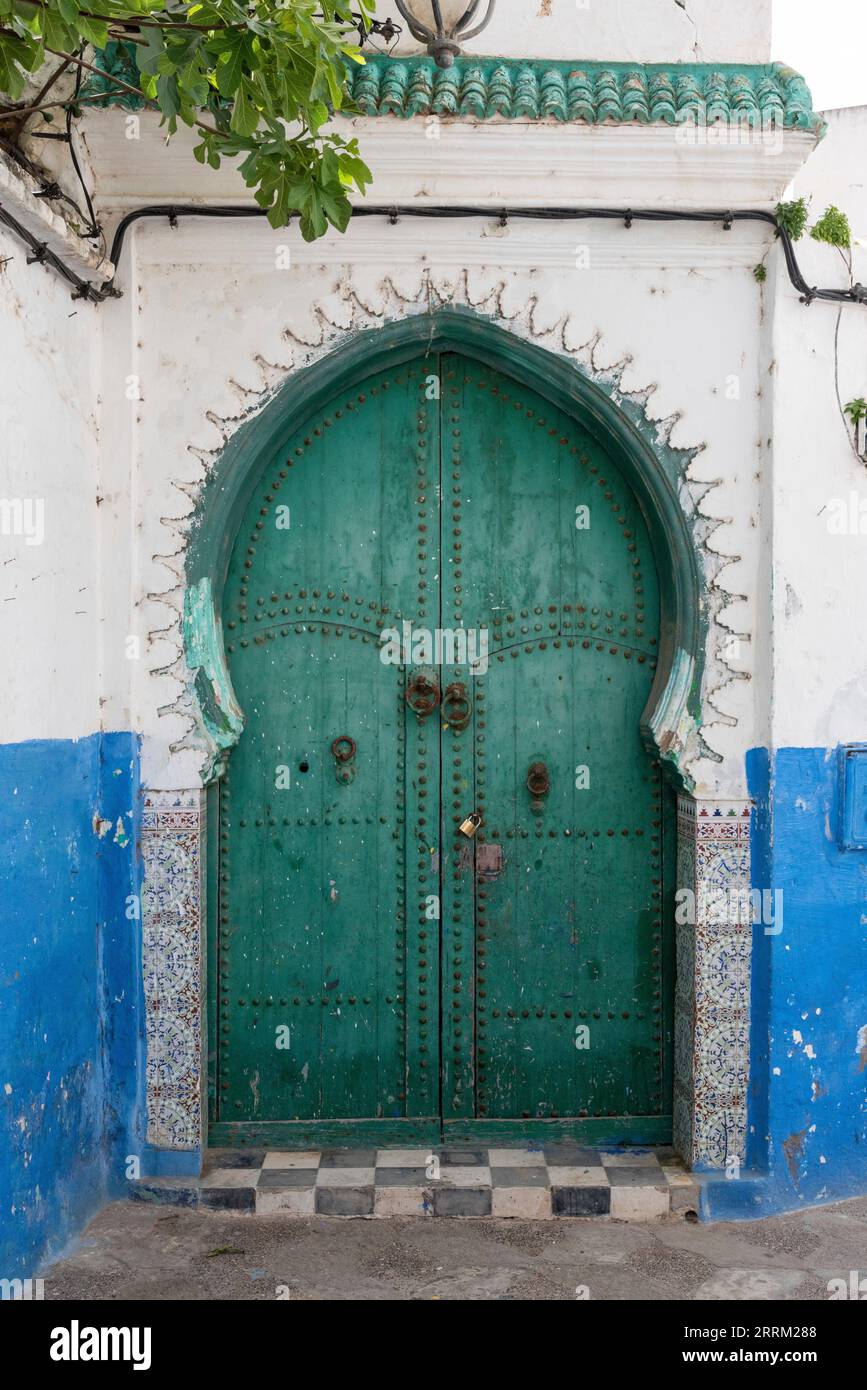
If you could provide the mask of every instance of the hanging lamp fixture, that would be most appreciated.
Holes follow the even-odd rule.
[[[450,68],[461,51],[461,43],[477,35],[487,27],[495,11],[496,0],[485,0],[486,6],[483,19],[475,22],[483,0],[473,0],[467,5],[465,0],[396,0],[397,7],[416,39],[426,44],[428,51],[440,68]]]

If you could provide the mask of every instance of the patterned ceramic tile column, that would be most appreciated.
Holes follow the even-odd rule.
[[[142,829],[143,886],[142,891],[143,964],[147,1049],[147,1141],[158,1148],[195,1149],[202,1143],[203,929],[204,800],[201,792],[150,792],[144,794]]]
[[[678,924],[676,928],[676,952],[674,1142],[681,1155],[694,1167],[722,1167],[734,1158],[744,1162],[749,1045],[749,1003],[752,932],[750,889],[750,802],[741,800],[702,800],[683,794],[678,801]]]

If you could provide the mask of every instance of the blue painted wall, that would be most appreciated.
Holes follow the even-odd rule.
[[[138,799],[138,741],[132,734],[98,734],[76,741],[37,741],[0,747],[0,891],[2,895],[0,942],[0,1277],[35,1276],[40,1259],[59,1250],[109,1196],[122,1190],[125,1155],[141,1151],[143,1023],[141,981],[141,922],[129,899],[139,892],[137,813]]]
[[[755,799],[752,851],[752,886],[783,890],[783,930],[768,936],[760,924],[754,931],[748,1173],[744,1180],[715,1183],[706,1193],[706,1214],[718,1218],[746,1218],[867,1193],[867,1047],[867,896],[867,851],[842,851],[837,843],[838,805],[837,750],[786,748],[773,753],[756,749],[748,759],[749,792]]]

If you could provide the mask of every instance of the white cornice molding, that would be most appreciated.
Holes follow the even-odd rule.
[[[366,199],[380,203],[470,204],[489,207],[587,206],[773,209],[817,142],[814,134],[805,131],[628,125],[585,126],[538,122],[402,119],[364,118],[341,123],[341,134],[352,130],[375,177]],[[99,208],[123,211],[148,203],[203,201],[216,204],[253,202],[230,160],[217,171],[197,164],[191,153],[196,137],[184,128],[167,144],[154,113],[144,112],[133,118],[117,110],[89,112],[81,122],[94,173]]]

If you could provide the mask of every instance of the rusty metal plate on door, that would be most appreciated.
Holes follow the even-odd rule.
[[[504,856],[502,847],[497,844],[482,843],[476,846],[476,874],[478,878],[493,882],[502,873],[504,865]]]

